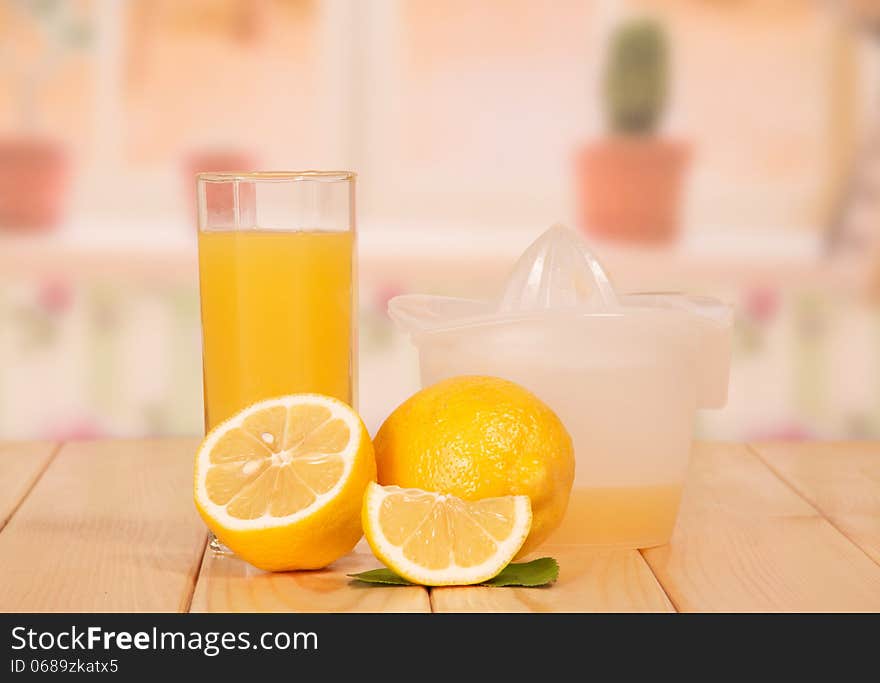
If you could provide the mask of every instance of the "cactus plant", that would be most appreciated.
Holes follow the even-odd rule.
[[[64,0],[0,0],[0,8],[27,26],[27,30],[37,37],[44,49],[34,55],[17,54],[7,40],[0,48],[0,68],[11,72],[18,90],[18,113],[22,128],[27,131],[40,130],[39,91],[46,85],[65,56],[69,53],[86,47],[91,42],[92,30],[90,23],[80,17],[81,13],[75,4]]]
[[[0,22],[5,22],[12,28],[0,43],[0,75],[11,84],[9,103],[12,113],[18,115],[20,132],[16,135],[0,135],[0,230],[33,231],[50,229],[61,220],[70,171],[69,158],[64,145],[44,131],[41,106],[45,88],[51,81],[63,59],[68,53],[88,45],[92,34],[91,24],[86,18],[98,12],[88,8],[92,5],[66,0],[0,0]]]
[[[642,18],[631,20],[620,25],[612,36],[609,57],[605,68],[604,87],[606,114],[611,129],[616,133],[627,135],[642,135],[654,132],[664,111],[667,93],[668,49],[665,33],[661,25],[654,20]]]

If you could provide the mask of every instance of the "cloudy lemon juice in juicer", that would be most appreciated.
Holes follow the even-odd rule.
[[[352,174],[307,172],[301,173],[204,174],[199,178],[200,192],[199,268],[203,347],[205,421],[207,431],[245,407],[263,399],[303,392],[327,394],[350,404],[354,402],[353,359],[355,285],[353,279],[355,253],[352,214]]]

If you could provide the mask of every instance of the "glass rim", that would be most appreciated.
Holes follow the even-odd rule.
[[[201,172],[196,174],[197,181],[213,183],[243,181],[286,182],[302,182],[309,181],[329,183],[342,182],[349,182],[355,180],[357,174],[353,171],[341,170],[326,171],[312,170],[302,171],[247,171]]]

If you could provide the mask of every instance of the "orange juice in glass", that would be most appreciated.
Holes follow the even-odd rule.
[[[347,172],[233,173],[203,173],[198,176],[199,262],[202,329],[205,426],[207,431],[245,407],[259,400],[292,393],[312,392],[330,395],[354,406],[356,373],[356,312],[354,196],[354,174]]]

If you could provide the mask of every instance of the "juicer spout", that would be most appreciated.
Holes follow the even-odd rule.
[[[602,312],[615,311],[619,306],[618,298],[610,279],[596,256],[578,234],[558,223],[548,229],[530,245],[515,264],[498,301],[496,311],[504,313],[577,308]]]

